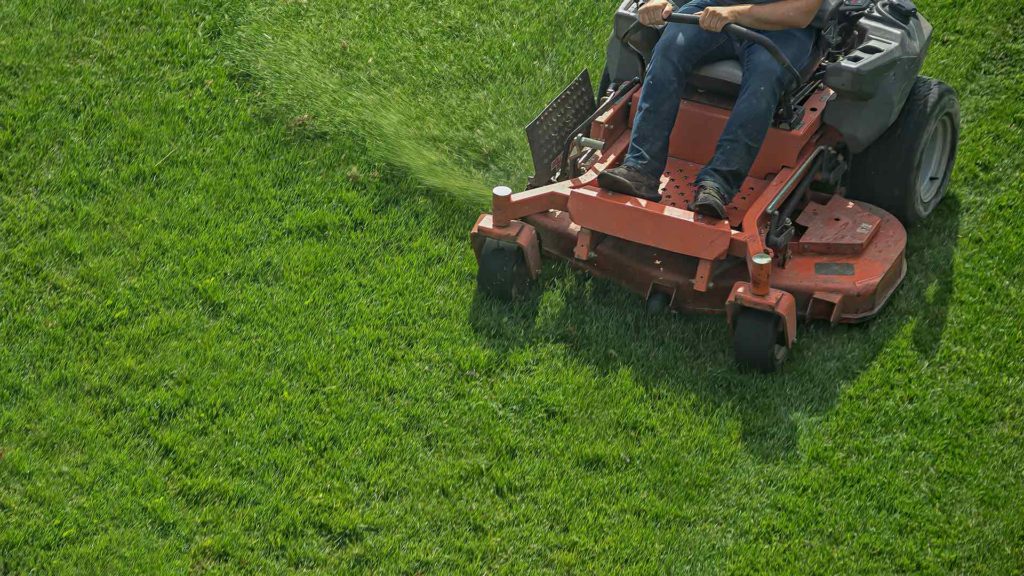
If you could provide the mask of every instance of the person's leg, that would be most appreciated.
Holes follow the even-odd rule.
[[[654,51],[645,80],[634,123],[630,148],[623,163],[650,177],[660,177],[666,166],[670,136],[676,120],[682,95],[688,75],[698,66],[706,62],[736,57],[733,43],[727,35],[705,31],[696,25],[670,23],[666,28]],[[699,0],[682,6],[676,12],[694,14],[712,2]]]
[[[794,81],[781,65],[763,48],[751,43],[744,43],[741,59],[743,66],[743,83],[729,120],[718,143],[714,157],[697,178],[699,183],[709,181],[718,187],[723,194],[722,200],[728,203],[741,186],[755,160],[766,137],[782,94]],[[800,70],[807,65],[816,39],[816,31],[808,28],[778,31],[762,32],[770,39],[775,42],[795,67]]]
[[[599,184],[607,190],[660,202],[659,183],[667,162],[669,139],[674,126],[687,76],[695,67],[704,62],[735,57],[735,48],[727,36],[704,31],[698,26],[671,23],[667,25],[654,51],[646,76],[634,124],[629,150],[621,166],[603,172],[599,177]],[[675,12],[694,14],[715,0],[695,0],[679,8]]]

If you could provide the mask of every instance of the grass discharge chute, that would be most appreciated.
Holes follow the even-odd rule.
[[[446,1],[427,6],[384,2],[351,6],[346,2],[308,3],[292,2],[251,10],[233,41],[233,57],[243,74],[251,77],[267,103],[283,114],[307,120],[312,129],[363,143],[372,157],[404,171],[419,184],[463,200],[485,203],[489,189],[498,182],[521,188],[521,175],[530,158],[521,131],[564,78],[578,71],[581,55],[596,69],[602,59],[604,36],[592,32],[600,27],[594,11],[567,5],[556,11],[541,5],[526,10],[507,1],[477,8],[462,2]]]

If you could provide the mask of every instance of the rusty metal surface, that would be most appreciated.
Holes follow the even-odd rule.
[[[722,259],[728,251],[733,232],[727,223],[716,219],[706,219],[686,210],[627,196],[609,193],[597,188],[588,187],[574,190],[569,199],[569,212],[574,222],[585,228],[638,243],[708,260]]]
[[[533,226],[544,254],[618,283],[645,298],[654,291],[672,294],[671,306],[679,310],[707,313],[725,313],[733,289],[750,281],[749,263],[754,255],[765,252],[766,210],[773,198],[784,201],[786,182],[818,146],[831,143],[834,136],[820,125],[821,108],[810,110],[803,127],[787,132],[773,129],[759,159],[761,173],[749,178],[729,209],[728,223],[701,217],[685,209],[692,198],[692,181],[701,168],[700,158],[711,153],[698,147],[712,144],[725,119],[721,110],[684,101],[682,111],[691,118],[681,119],[676,131],[710,130],[680,145],[677,141],[662,181],[663,204],[601,191],[595,180],[599,172],[618,163],[627,150],[629,133],[621,127],[627,108],[614,109],[595,122],[595,133],[616,134],[590,171],[576,179],[513,195],[504,210],[516,225],[517,218]],[[791,242],[789,259],[775,258],[770,269],[770,294],[790,293],[792,316],[841,323],[861,322],[877,314],[904,279],[906,232],[897,219],[879,208],[835,196],[827,205],[814,205],[798,217],[801,233]],[[473,235],[520,239],[519,233],[496,227],[484,215]],[[811,102],[825,101],[832,93],[826,89],[813,96]]]
[[[696,274],[693,284],[694,288],[697,292],[707,292],[710,287],[714,264],[714,261],[708,260],[700,260],[697,267]]]
[[[544,255],[562,259],[579,268],[609,279],[642,296],[649,295],[652,285],[663,287],[674,294],[671,307],[683,311],[706,313],[724,313],[729,295],[737,282],[749,282],[748,270],[743,260],[731,257],[716,262],[706,293],[695,289],[699,259],[609,236],[602,239],[593,249],[595,257],[588,262],[573,258],[579,229],[566,212],[553,211],[526,218],[536,228]],[[772,288],[793,294],[799,318],[840,323],[858,323],[878,314],[902,280],[906,271],[904,255],[907,235],[898,220],[882,212],[880,228],[877,236],[861,254],[848,257],[813,254],[794,254],[785,267],[774,265],[771,275]],[[855,266],[856,274],[852,276],[823,276],[815,273],[815,266],[824,263],[847,263]],[[815,308],[811,303],[816,296],[834,301],[835,305]]]
[[[776,128],[770,129],[764,144],[750,172],[751,178],[766,179],[779,172],[781,167],[795,168],[806,144],[821,135],[822,117],[827,100],[834,94],[829,88],[822,88],[809,98],[803,123],[795,130],[787,131]],[[681,104],[676,124],[671,136],[669,153],[671,157],[703,165],[710,161],[731,111],[704,104],[684,100]],[[640,95],[635,93],[632,109],[634,118]]]
[[[797,220],[798,224],[807,228],[799,243],[800,250],[822,254],[856,254],[862,251],[878,232],[881,218],[851,201],[841,197],[835,196],[825,205],[813,203],[806,207]]]
[[[688,161],[671,158],[663,175],[660,190],[663,196],[662,204],[669,206],[686,209],[694,200],[694,187],[697,177],[703,166]],[[768,182],[764,180],[753,178],[747,178],[741,188],[726,209],[728,222],[736,229],[741,225],[743,218],[755,199],[767,188]]]

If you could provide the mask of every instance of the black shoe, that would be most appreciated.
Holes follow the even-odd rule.
[[[645,175],[634,167],[624,165],[602,172],[598,177],[598,184],[609,191],[636,197],[655,202],[660,202],[662,197],[659,191],[661,179]]]
[[[696,199],[691,206],[691,210],[702,215],[723,220],[727,219],[726,210],[726,206],[729,202],[726,196],[721,190],[717,184],[709,181],[705,181],[697,184]]]

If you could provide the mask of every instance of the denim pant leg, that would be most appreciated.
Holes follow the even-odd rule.
[[[647,73],[637,111],[630,146],[624,164],[633,167],[650,176],[660,177],[667,163],[670,136],[676,120],[682,95],[688,76],[693,69],[706,62],[736,57],[734,44],[727,35],[708,32],[696,25],[671,23],[666,27],[655,48]],[[712,4],[714,0],[696,0],[677,9],[676,13],[693,14]]]
[[[714,157],[698,177],[698,181],[710,180],[720,185],[731,200],[747,176],[764,142],[783,92],[793,85],[793,79],[762,46],[743,42],[741,56],[743,67],[743,83],[729,120],[718,143]],[[762,32],[776,44],[798,70],[808,65],[816,38],[816,32],[810,28]]]

